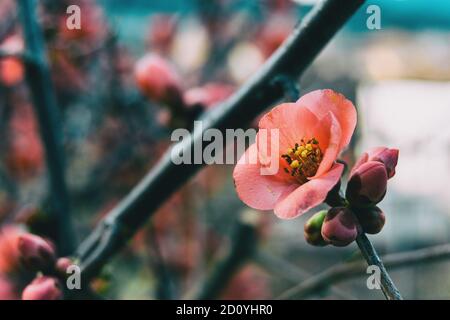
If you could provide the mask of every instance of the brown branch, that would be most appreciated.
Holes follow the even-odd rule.
[[[343,263],[333,266],[318,274],[287,290],[278,297],[278,299],[286,299],[303,298],[336,283],[347,279],[366,275],[367,265],[363,260],[347,263]],[[384,255],[382,259],[386,268],[394,269],[404,267],[410,267],[422,264],[439,262],[450,258],[450,244],[444,244],[416,250]]]
[[[282,75],[293,78],[298,78],[341,27],[364,2],[364,0],[326,0],[317,5],[293,31],[291,35],[285,42],[251,79],[235,94],[205,117],[203,124],[204,131],[194,133],[193,139],[185,139],[175,146],[184,152],[189,152],[194,149],[194,145],[201,144],[203,132],[213,127],[223,132],[227,129],[246,127],[250,122],[264,110],[283,98],[284,93],[282,87],[272,82],[276,77]],[[164,202],[205,164],[175,165],[171,159],[171,149],[169,149],[152,171],[132,190],[118,206],[111,211],[108,215],[82,244],[78,250],[83,277],[85,282],[97,274],[110,257],[116,253],[153,213]]]
[[[62,131],[59,125],[60,121],[59,113],[53,88],[49,66],[47,59],[44,41],[41,29],[37,22],[34,0],[20,0],[18,2],[26,46],[26,50],[29,54],[25,64],[26,68],[26,74],[36,115],[38,120],[41,137],[45,149],[49,180],[52,208],[52,219],[55,225],[50,228],[51,232],[55,232],[54,239],[58,246],[59,254],[64,255],[73,253],[74,245],[74,234],[69,214],[68,195],[64,174],[62,139]]]
[[[195,289],[196,293],[188,293],[187,298],[193,298],[198,300],[211,299],[217,299],[229,283],[232,278],[253,256],[256,251],[258,243],[258,235],[257,226],[259,219],[255,216],[253,212],[248,213],[244,212],[241,216],[230,237],[231,243],[229,250],[222,260],[217,263],[207,278]]]
[[[385,296],[386,300],[401,300],[403,299],[399,291],[396,287],[374,247],[364,232],[360,232],[356,238],[356,242],[361,253],[363,257],[366,261],[368,266],[376,266],[380,272],[380,284],[382,291]],[[325,201],[331,206],[346,206],[346,200],[340,196],[339,189],[340,183],[338,183],[337,188],[333,188],[332,192],[330,192]],[[351,209],[356,212],[357,208]]]
[[[399,291],[396,287],[388,273],[382,261],[378,255],[374,247],[370,241],[364,233],[360,233],[356,239],[356,242],[362,254],[366,261],[369,266],[377,266],[380,271],[381,278],[380,281],[381,288],[387,300],[402,300],[402,297]]]
[[[311,273],[293,264],[286,260],[270,254],[266,252],[260,251],[254,256],[253,260],[260,266],[267,271],[276,275],[292,283],[298,283],[300,279],[306,279],[313,276]],[[356,298],[345,292],[341,289],[334,285],[329,285],[329,291],[337,297],[341,299],[351,300],[355,300]],[[324,288],[325,292],[328,288]]]

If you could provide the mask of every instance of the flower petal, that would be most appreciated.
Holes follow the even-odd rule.
[[[315,116],[312,112],[296,103],[284,103],[272,109],[272,110],[262,117],[259,123],[259,129],[279,129],[279,144],[280,154],[285,153],[288,148],[294,147],[295,143],[299,143],[301,139],[310,136],[319,121],[319,118]],[[270,132],[268,132],[268,136],[270,137]]]
[[[297,102],[300,106],[304,106],[310,110],[320,119],[325,118],[330,110],[337,119],[342,129],[342,138],[339,147],[341,151],[349,144],[355,128],[357,120],[356,110],[352,102],[344,97],[344,96],[329,89],[317,90],[309,93],[301,97]]]
[[[328,137],[327,138],[324,134],[324,138],[319,137],[318,139],[319,143],[321,138],[324,143],[322,151],[324,152],[324,156],[314,177],[310,178],[313,179],[319,177],[328,171],[332,167],[338,156],[340,152],[340,143],[342,135],[342,131],[340,126],[337,120],[331,112],[319,122],[319,127],[320,127],[328,131],[327,133]]]
[[[304,213],[310,209],[318,205],[324,201],[329,191],[334,187],[341,177],[344,167],[342,164],[336,163],[327,173],[316,179],[311,180],[300,186],[290,194],[286,196],[276,203],[274,211],[279,218],[286,219],[292,219]]]
[[[258,160],[257,144],[253,144],[246,151],[238,162],[233,172],[233,176],[235,183],[236,190],[240,199],[249,206],[255,209],[264,210],[270,210],[274,208],[281,195],[294,188],[292,184],[276,178],[278,176],[262,175],[261,172],[261,166]]]

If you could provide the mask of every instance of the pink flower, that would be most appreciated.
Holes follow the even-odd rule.
[[[296,103],[287,103],[279,105],[261,118],[256,143],[252,145],[241,158],[236,166],[233,174],[237,192],[241,200],[251,207],[261,210],[273,210],[277,216],[284,219],[294,218],[323,202],[330,190],[338,183],[343,171],[343,165],[336,162],[337,157],[350,141],[356,125],[357,118],[355,108],[351,102],[342,95],[330,90],[319,90],[307,94],[299,99]],[[279,160],[279,171],[273,175],[261,175],[262,162],[265,163],[264,154],[258,146],[262,144],[260,137],[261,129],[279,129],[279,152],[270,158]],[[272,145],[269,140],[265,149]]]
[[[136,63],[135,70],[135,77],[139,88],[147,97],[156,101],[165,102],[171,99],[173,95],[181,96],[182,87],[181,80],[174,68],[168,61],[156,54],[147,54]]]

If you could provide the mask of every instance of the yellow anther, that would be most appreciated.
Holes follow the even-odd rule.
[[[323,158],[322,152],[319,146],[319,142],[314,138],[308,140],[303,139],[293,147],[287,149],[287,153],[281,156],[289,167],[285,167],[284,171],[291,176],[297,179],[300,184],[303,184],[307,182],[309,178],[315,175]]]
[[[301,157],[304,158],[306,158],[308,154],[308,150],[303,150],[301,153]]]
[[[290,166],[295,169],[296,167],[297,169],[300,165],[300,164],[298,160],[295,160],[291,162]]]

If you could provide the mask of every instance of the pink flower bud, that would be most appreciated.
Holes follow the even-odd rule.
[[[317,246],[325,246],[328,244],[323,238],[321,234],[322,225],[326,215],[327,214],[327,210],[322,210],[313,215],[304,225],[304,235],[307,242],[312,245]]]
[[[369,161],[364,163],[354,170],[352,172],[347,186],[346,195],[347,200],[351,203],[352,206],[359,207],[366,207],[380,202],[383,198],[386,192],[387,184],[387,172],[383,163],[376,161]]]
[[[67,269],[74,263],[71,259],[66,257],[61,257],[63,258],[59,258],[56,263],[56,269],[59,274],[64,277],[67,276]]]
[[[365,233],[371,234],[375,234],[379,233],[382,229],[385,223],[385,216],[382,210],[375,206],[374,207],[364,208],[358,209],[355,213],[362,228]]]
[[[21,261],[24,266],[28,269],[35,271],[43,271],[47,270],[52,267],[55,262],[56,257],[55,254],[55,250],[51,244],[42,238],[38,236],[30,234],[25,234],[20,236],[18,240],[18,246],[21,257]]]
[[[60,282],[56,278],[47,276],[40,276],[42,277],[35,278],[24,290],[22,294],[22,300],[59,300],[63,298],[63,295]]]
[[[324,239],[335,246],[346,246],[355,240],[358,234],[358,223],[356,218],[352,212],[348,209],[344,207],[336,207],[329,210],[322,225],[321,234]]]
[[[182,89],[181,80],[172,65],[163,58],[155,54],[147,54],[139,60],[136,64],[134,73],[137,84],[140,90],[149,98],[156,101],[168,103],[168,101],[173,101],[173,99],[181,99],[181,93]]]
[[[184,98],[186,105],[190,107],[198,105],[204,108],[210,108],[226,99],[233,93],[234,89],[232,86],[226,84],[216,83],[210,83],[202,87],[192,88],[185,92]]]
[[[378,161],[384,164],[386,168],[388,178],[392,178],[395,174],[395,169],[398,162],[399,150],[397,149],[391,149],[384,147],[378,147],[368,151],[369,159],[370,160],[374,161]]]
[[[381,163],[385,166],[387,173],[388,179],[392,178],[395,174],[395,169],[398,161],[399,151],[398,149],[391,149],[384,147],[376,147],[362,154],[355,164],[352,170],[351,174],[358,168],[363,164],[369,161],[377,161]]]

